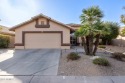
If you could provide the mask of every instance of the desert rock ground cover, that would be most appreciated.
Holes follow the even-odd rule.
[[[105,50],[113,52],[123,52],[121,53],[125,52],[125,47],[113,46],[109,46],[111,45],[107,46],[106,46]],[[100,51],[100,50],[99,49],[99,51]],[[103,52],[103,51],[102,50],[102,52]]]
[[[58,75],[64,76],[62,75],[71,76],[121,76],[125,75],[125,62],[123,61],[119,61],[113,58],[111,58],[111,54],[106,52],[103,50],[98,49],[98,51],[96,55],[107,59],[109,61],[110,65],[111,66],[102,66],[96,65],[92,63],[92,56],[85,55],[84,52],[73,49],[69,50],[62,50],[62,54],[60,58],[60,61],[58,71]],[[81,57],[79,60],[71,61],[72,60],[68,61],[67,60],[67,54],[73,51],[74,51],[78,52]],[[115,52],[115,51],[119,52],[117,51],[123,52],[125,51],[125,47],[109,46],[107,46],[106,49],[111,49],[109,50]],[[82,48],[81,49],[82,51]]]

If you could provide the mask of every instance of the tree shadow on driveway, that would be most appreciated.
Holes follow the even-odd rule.
[[[0,68],[1,70],[0,74],[0,78],[1,76],[3,77],[12,76],[16,77],[14,79],[19,81],[19,80],[23,81],[23,80],[25,81],[31,79],[33,76],[38,75],[57,75],[59,59],[60,55],[60,50],[58,49],[38,49],[36,50],[13,50],[12,52],[8,52],[0,56]],[[5,59],[3,62],[2,59]]]

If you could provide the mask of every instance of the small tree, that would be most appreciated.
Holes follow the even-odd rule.
[[[110,34],[104,35],[101,37],[102,41],[103,44],[108,45],[106,44],[111,44],[111,40],[116,38],[119,34],[119,29],[120,25],[119,27],[118,23],[110,22],[109,22],[102,23],[105,25],[103,26],[109,29],[109,32],[108,33]]]
[[[120,33],[121,36],[125,36],[125,28],[123,29],[122,30]]]
[[[83,9],[82,13],[83,12],[80,18],[81,18],[81,23],[82,25],[80,29],[75,32],[75,34],[77,37],[81,37],[83,45],[83,46],[85,50],[86,55],[95,55],[95,53],[96,53],[99,42],[100,36],[107,33],[107,30],[103,25],[101,21],[102,16],[103,18],[103,14],[102,12],[99,8],[98,6],[93,6],[87,9]]]
[[[0,48],[7,48],[9,46],[10,40],[10,36],[6,35],[4,35],[0,34]]]

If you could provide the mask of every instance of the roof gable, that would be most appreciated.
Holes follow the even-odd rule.
[[[42,14],[40,14],[38,15],[33,17],[29,20],[15,26],[10,28],[11,31],[15,31],[15,29],[19,28],[24,25],[26,25],[34,21],[39,18],[45,18],[58,24],[64,26],[69,29],[74,31],[75,30],[71,27],[62,23],[51,18]]]

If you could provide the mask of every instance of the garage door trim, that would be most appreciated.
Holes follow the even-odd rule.
[[[28,33],[60,33],[61,35],[61,46],[70,46],[70,43],[63,43],[63,31],[23,31],[22,34],[22,43],[15,43],[15,46],[25,46],[25,34]]]

